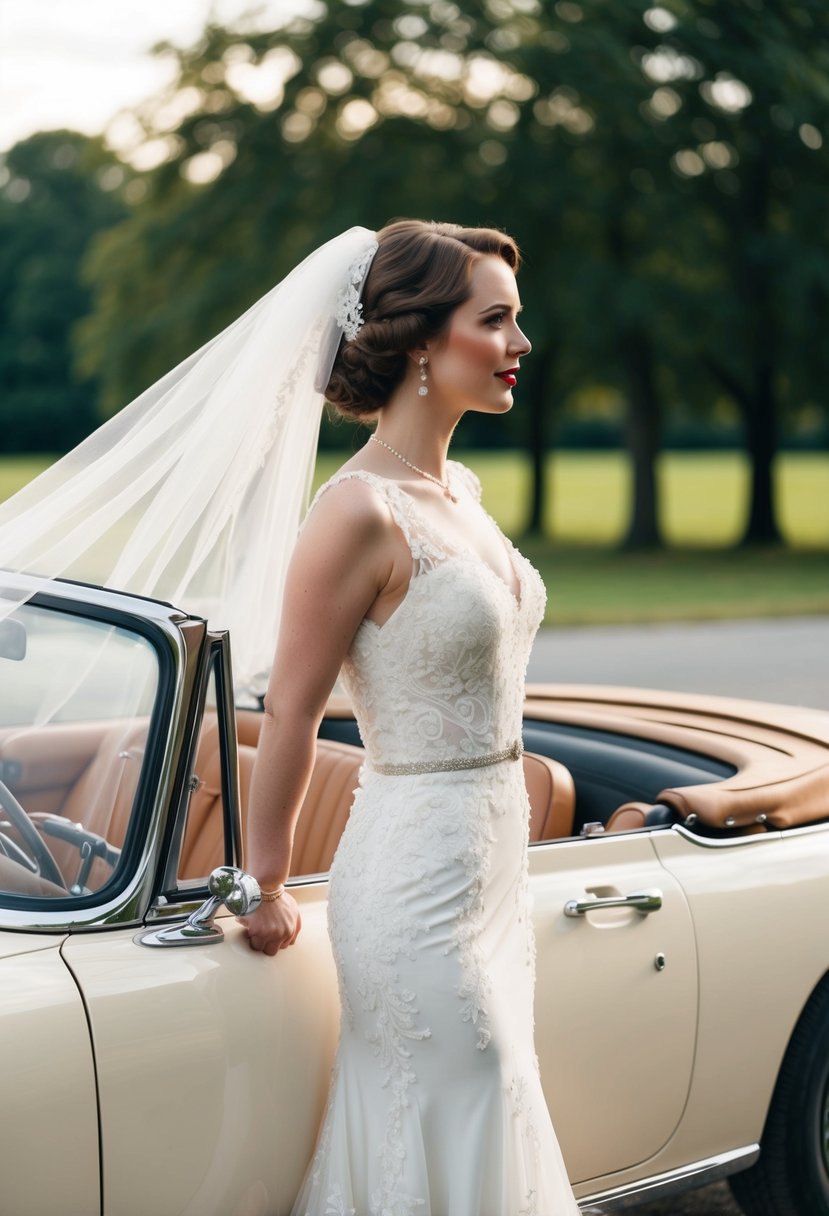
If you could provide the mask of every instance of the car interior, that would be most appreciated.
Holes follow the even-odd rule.
[[[150,716],[161,680],[158,652],[138,628],[28,603],[0,636],[4,680],[0,708],[0,890],[23,895],[84,898],[106,887],[118,874],[124,848],[141,848],[144,828],[135,815],[150,737]],[[758,719],[742,720],[745,704],[675,704],[667,693],[596,697],[589,688],[549,689],[528,689],[522,760],[529,798],[531,845],[681,824],[696,834],[729,838],[825,820],[829,803],[829,750],[820,738],[775,722],[772,705]],[[315,767],[296,829],[292,877],[326,874],[347,819],[365,755],[349,704],[335,693],[320,729]],[[212,666],[201,728],[190,772],[186,776],[186,813],[177,876],[181,883],[197,884],[226,859],[217,676]],[[263,716],[261,709],[236,710],[240,804],[244,820]]]
[[[530,717],[525,720],[523,763],[531,809],[530,844],[686,823],[701,835],[730,836],[765,832],[774,823],[755,810],[767,793],[755,793],[752,816],[742,823],[727,822],[719,793],[743,767],[725,744],[714,756],[640,733]],[[0,729],[0,777],[45,838],[59,868],[63,886],[25,865],[26,845],[7,813],[0,810],[0,889],[32,895],[88,894],[108,883],[118,863],[134,805],[150,722],[143,717],[104,722],[53,723],[38,729]],[[341,704],[322,722],[314,771],[298,822],[292,869],[293,877],[326,874],[344,826],[364,756],[355,720]],[[205,714],[192,773],[178,876],[184,883],[200,880],[225,861],[219,728],[215,711]],[[241,805],[244,818],[263,714],[256,710],[236,710]],[[786,784],[803,795],[794,818],[825,818],[828,771],[825,765]],[[688,807],[704,806],[706,789],[715,797],[710,822]],[[746,771],[752,762],[754,743],[744,743]],[[819,815],[809,807],[822,798]]]

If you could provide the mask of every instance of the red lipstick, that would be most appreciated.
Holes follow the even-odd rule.
[[[519,369],[517,366],[501,372],[494,373],[497,377],[502,379],[509,387],[514,387],[517,382],[517,374]]]

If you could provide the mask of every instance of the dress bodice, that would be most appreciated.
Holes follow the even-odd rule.
[[[542,618],[546,599],[543,582],[535,569],[499,531],[519,585],[519,598],[472,547],[452,547],[423,516],[415,499],[396,482],[360,469],[335,475],[318,493],[350,477],[369,484],[387,505],[412,554],[412,574],[405,597],[382,627],[366,617],[360,624],[343,665],[342,680],[352,702],[369,764],[437,763],[499,752],[520,740],[526,668],[533,639]],[[480,503],[480,483],[473,473],[456,462],[449,462],[453,486]]]

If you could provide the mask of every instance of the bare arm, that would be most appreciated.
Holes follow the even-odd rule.
[[[306,522],[288,571],[278,645],[265,703],[265,713],[252,780],[247,831],[247,866],[265,890],[272,890],[287,879],[296,820],[311,777],[315,754],[316,735],[329,695],[358,626],[373,603],[396,578],[401,542],[386,508],[367,486],[351,482],[327,490]],[[300,926],[296,903],[287,892],[280,900],[264,903],[244,921],[253,948],[272,954],[295,940]]]

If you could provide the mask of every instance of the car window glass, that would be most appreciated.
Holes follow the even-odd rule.
[[[108,885],[117,871],[135,803],[148,738],[150,717],[159,685],[159,666],[154,647],[146,638],[127,628],[52,608],[25,603],[7,622],[0,640],[0,894],[61,898],[86,896]]]
[[[217,707],[215,667],[209,678],[204,713],[189,779],[190,789],[183,841],[179,859],[178,881],[190,881],[206,878],[215,867],[230,861],[225,854],[225,811],[222,775],[222,754]]]

